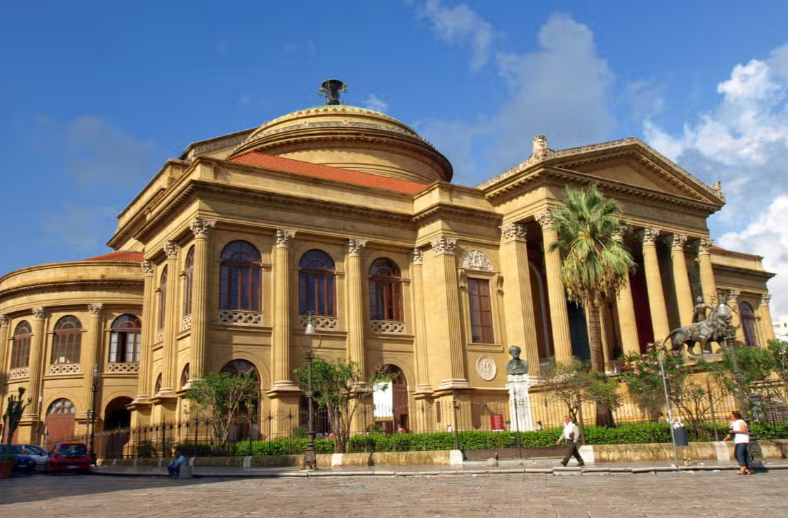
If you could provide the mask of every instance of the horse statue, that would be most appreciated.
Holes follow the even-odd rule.
[[[687,345],[687,352],[689,356],[694,356],[694,348],[697,343],[700,343],[701,356],[706,346],[710,342],[714,342],[721,346],[726,337],[726,332],[729,326],[733,316],[731,311],[727,304],[721,302],[705,319],[671,331],[669,335],[663,343],[663,348],[669,339],[672,345],[672,349],[675,350],[683,345]]]

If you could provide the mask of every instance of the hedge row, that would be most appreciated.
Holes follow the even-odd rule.
[[[510,448],[522,447],[533,448],[554,446],[562,430],[557,428],[531,432],[502,432],[472,431],[458,432],[456,439],[454,433],[442,432],[435,433],[355,436],[350,439],[349,452],[436,451],[455,449],[455,439],[462,450]],[[597,445],[623,444],[666,443],[672,442],[669,424],[639,423],[635,424],[624,424],[614,428],[595,426],[585,426],[586,444]],[[235,456],[257,456],[302,454],[307,446],[307,438],[292,438],[267,441],[243,441],[229,445],[227,454]],[[750,427],[754,438],[761,439],[788,438],[788,424],[759,424],[755,423]],[[179,444],[178,448],[187,456],[204,456],[218,453],[208,444]],[[315,439],[317,453],[324,454],[334,453],[335,442],[329,439]],[[690,439],[713,438],[713,428],[709,426],[700,431],[700,435],[691,432]],[[727,432],[727,426],[721,425],[717,429],[721,439]]]

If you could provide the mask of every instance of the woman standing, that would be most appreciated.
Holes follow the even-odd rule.
[[[750,440],[748,427],[746,423],[742,418],[742,414],[738,411],[733,411],[731,415],[731,420],[729,433],[723,440],[728,441],[734,435],[735,452],[735,456],[740,466],[739,475],[752,475],[754,472],[751,467],[748,449]]]

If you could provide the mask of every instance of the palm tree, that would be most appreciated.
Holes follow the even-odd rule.
[[[571,301],[582,305],[587,309],[592,369],[604,371],[604,358],[601,337],[601,326],[600,309],[605,302],[612,300],[626,281],[629,273],[635,266],[632,256],[620,240],[614,239],[615,234],[627,224],[621,218],[621,209],[617,201],[605,199],[595,184],[586,189],[567,189],[563,204],[551,211],[553,229],[557,231],[557,240],[549,245],[550,251],[560,250],[562,255],[561,280]]]

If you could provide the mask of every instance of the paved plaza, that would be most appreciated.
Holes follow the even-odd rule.
[[[138,518],[253,517],[306,517],[444,518],[457,517],[509,518],[546,517],[672,517],[729,516],[767,517],[788,516],[788,500],[785,496],[788,471],[775,471],[745,478],[730,472],[697,472],[646,474],[562,476],[544,475],[442,475],[418,477],[370,477],[344,476],[300,478],[174,480],[148,477],[48,476],[18,477],[0,481],[0,515],[5,518],[44,517]]]

